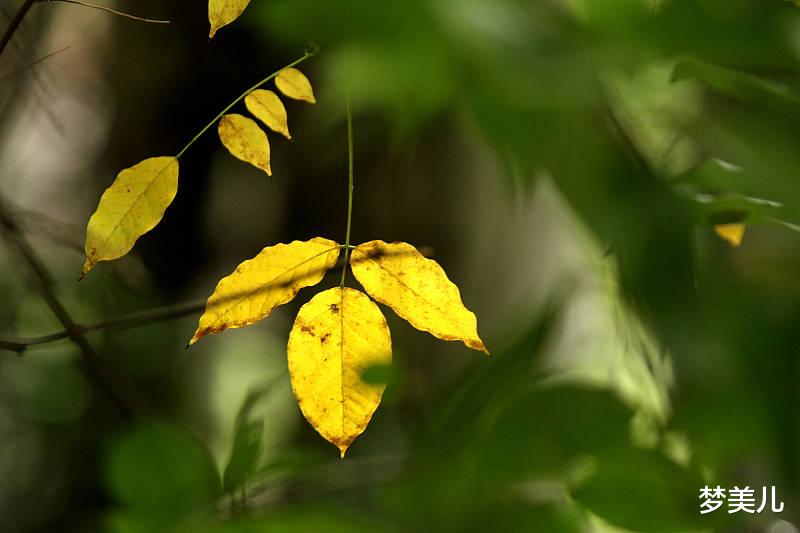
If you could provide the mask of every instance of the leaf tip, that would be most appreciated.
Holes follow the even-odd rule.
[[[470,339],[464,343],[470,348],[482,352],[491,358],[491,354],[485,345],[480,339],[476,337],[475,339]]]
[[[78,280],[79,281],[83,280],[86,275],[92,270],[96,263],[92,258],[87,257],[87,258],[82,268],[82,270]]]

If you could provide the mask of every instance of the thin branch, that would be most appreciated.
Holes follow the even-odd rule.
[[[57,244],[79,253],[84,254],[83,240],[78,236],[83,230],[79,227],[68,222],[56,219],[46,214],[26,209],[6,201],[6,208],[11,216],[15,219],[23,232],[27,234],[39,234]]]
[[[135,313],[117,318],[89,325],[76,324],[74,330],[81,335],[96,331],[118,331],[142,327],[190,315],[202,311],[205,307],[206,301],[202,300]],[[69,338],[69,333],[64,330],[56,333],[35,337],[0,337],[0,348],[21,353],[30,347],[48,344]]]
[[[24,0],[24,1],[15,14],[6,30],[0,39],[0,55],[1,57],[6,47],[11,40],[13,36],[19,28],[22,22],[33,4],[40,0]]]
[[[39,2],[59,2],[72,4],[90,8],[103,11],[127,18],[138,21],[159,24],[170,24],[170,20],[163,20],[146,18],[137,16],[103,6],[96,5],[85,2],[74,0],[35,0]]]
[[[138,328],[194,314],[203,311],[206,306],[206,300],[196,300],[172,306],[167,306],[139,312],[89,325],[75,324],[73,331],[81,335],[97,331],[119,331]],[[0,350],[12,351],[21,354],[28,348],[56,342],[71,337],[67,331],[63,331],[36,337],[0,337]],[[336,266],[330,269],[324,268],[320,269],[332,272],[340,265],[345,266],[348,262],[341,256]],[[427,257],[431,257],[434,251],[429,247],[420,247],[420,251]],[[340,245],[341,249],[352,250],[355,246],[349,245]],[[229,299],[236,299],[243,295],[235,293],[228,296]],[[263,289],[267,289],[270,285],[266,284]],[[288,279],[285,283],[291,283]]]
[[[59,50],[52,52],[41,57],[28,64],[14,70],[6,74],[0,78],[0,84],[15,76],[20,74],[38,64],[52,57],[69,49],[70,45]]]
[[[95,351],[91,345],[78,329],[76,324],[60,301],[52,288],[50,275],[22,234],[14,219],[8,215],[2,198],[0,198],[0,232],[10,248],[17,253],[21,262],[27,268],[32,285],[62,325],[68,338],[79,348],[84,360],[101,386],[109,396],[123,417],[130,419],[134,414],[143,410],[145,403],[131,383]]]

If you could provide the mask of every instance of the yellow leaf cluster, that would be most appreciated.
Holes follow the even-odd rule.
[[[357,290],[341,286],[318,294],[300,309],[289,336],[287,355],[292,387],[304,416],[323,437],[337,447],[343,457],[350,444],[365,430],[380,402],[384,387],[365,383],[361,377],[365,369],[373,365],[388,365],[392,358],[390,333],[383,314],[367,295]],[[410,244],[372,241],[353,248],[349,263],[356,278],[372,298],[387,305],[416,328],[445,340],[457,340],[476,350],[489,353],[477,332],[477,318],[463,304],[458,289],[436,262],[425,258]],[[318,237],[307,241],[266,248],[255,258],[241,264],[234,273],[220,281],[211,297],[190,344],[208,334],[252,324],[266,317],[278,306],[291,300],[301,288],[317,284],[337,260],[341,246],[330,240]]]
[[[87,274],[98,262],[116,259],[128,253],[140,237],[154,228],[161,220],[165,211],[177,195],[179,166],[178,161],[186,148],[176,156],[149,158],[121,172],[103,195],[88,224],[85,245],[86,258],[81,275]],[[271,176],[270,145],[267,135],[255,121],[243,115],[232,113],[219,117],[218,135],[222,144],[233,156],[254,166]],[[269,90],[255,89],[243,96],[247,109],[270,129],[290,139],[286,109],[277,94]],[[287,97],[315,102],[310,81],[296,68],[285,68],[273,75],[279,90],[286,90]],[[214,32],[214,22],[227,24],[242,12],[249,2],[211,0],[208,10]],[[213,120],[187,147],[214,124]]]
[[[264,171],[271,176],[269,142],[267,136],[255,121],[239,115],[230,114],[224,116],[219,126],[219,136],[222,143],[232,155]],[[273,91],[258,89],[249,93],[245,99],[245,106],[252,115],[262,122],[271,130],[291,139],[288,126],[287,112],[280,98]],[[284,95],[290,98],[316,103],[310,82],[306,76],[296,68],[283,68],[277,75],[275,80],[276,86]]]

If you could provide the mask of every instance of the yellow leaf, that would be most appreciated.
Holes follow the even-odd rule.
[[[96,210],[88,222],[85,246],[86,259],[83,269],[83,275],[87,274],[98,262],[116,259],[128,253],[140,237],[155,227],[162,218],[165,211],[176,195],[178,186],[179,164],[175,157],[153,157],[145,160],[134,166],[120,172],[114,182],[103,194]]]
[[[291,136],[288,129],[287,114],[285,107],[279,97],[272,91],[259,89],[254,91],[247,95],[245,102],[247,109],[257,118],[273,131],[284,135],[287,139],[291,140]]]
[[[227,114],[220,120],[218,129],[221,142],[229,151],[232,155],[243,161],[247,162],[264,171],[270,176],[272,175],[270,164],[270,146],[266,135],[255,121],[238,114]]]
[[[717,235],[728,243],[733,247],[739,247],[742,243],[746,228],[744,223],[730,223],[728,224],[719,224],[714,226],[714,230]]]
[[[335,265],[339,255],[339,246],[333,241],[319,237],[306,241],[295,241],[289,244],[280,244],[265,248],[254,258],[240,264],[232,274],[220,280],[207,305],[189,345],[193,344],[206,335],[219,333],[229,328],[239,328],[247,326],[266,318],[275,308],[292,300],[301,288],[315,285],[321,281],[328,269]]]
[[[307,77],[299,70],[295,68],[286,68],[281,70],[276,79],[276,86],[284,95],[290,98],[315,104],[316,101],[311,84]]]
[[[353,250],[350,262],[355,277],[373,298],[389,306],[399,315],[416,328],[430,333],[443,340],[459,340],[469,347],[490,354],[477,334],[477,320],[474,314],[463,305],[457,286],[450,281],[441,267],[435,261],[424,258],[412,245],[405,243],[386,243],[382,241],[371,241],[358,246]]]
[[[209,38],[213,38],[218,30],[236,20],[244,11],[250,2],[250,0],[209,0],[208,9],[208,16],[211,28]]]
[[[352,441],[364,431],[381,400],[384,386],[367,384],[360,377],[367,367],[377,364],[385,365],[391,363],[391,341],[389,329],[381,311],[366,295],[356,289],[336,287],[318,294],[299,311],[290,334],[288,344],[288,366],[293,390],[304,416],[324,438],[339,448],[342,458]]]

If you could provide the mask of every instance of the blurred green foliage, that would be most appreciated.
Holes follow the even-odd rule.
[[[800,8],[782,0],[261,0],[207,45],[203,4],[183,0],[164,6],[154,0],[143,7],[169,9],[180,45],[162,54],[169,32],[155,40],[141,29],[127,29],[115,47],[115,90],[124,91],[108,158],[98,164],[97,175],[136,159],[124,149],[149,147],[149,132],[158,132],[158,151],[211,116],[229,96],[314,42],[322,52],[307,64],[320,104],[299,116],[290,148],[275,143],[276,178],[268,185],[213,158],[212,143],[187,165],[188,183],[161,233],[142,240],[144,264],[155,279],[141,292],[123,267],[75,290],[60,289],[92,316],[174,300],[192,277],[212,279],[269,242],[337,232],[344,207],[330,201],[344,178],[343,98],[350,94],[356,114],[356,234],[388,228],[406,241],[409,228],[435,246],[439,261],[457,263],[483,226],[501,225],[494,244],[520,237],[505,225],[511,211],[551,183],[568,216],[589,234],[590,245],[572,234],[543,249],[553,255],[575,248],[583,278],[566,281],[509,321],[477,311],[495,357],[483,361],[394,325],[394,367],[368,369],[364,380],[390,384],[373,422],[343,462],[301,423],[285,379],[265,388],[256,368],[284,367],[286,317],[276,317],[276,331],[230,332],[231,342],[184,354],[181,346],[192,321],[100,338],[105,352],[137,379],[166,420],[121,428],[111,422],[101,394],[91,394],[66,344],[20,359],[0,360],[0,475],[0,527],[4,530],[200,531],[204,532],[311,531],[765,531],[778,515],[700,514],[698,494],[702,485],[777,486],[786,521],[800,522],[800,327],[800,149]],[[0,323],[5,331],[53,328],[30,303],[4,255]],[[504,287],[514,291],[548,259],[519,246],[528,270],[513,272],[503,264],[473,277],[475,290],[462,290],[465,300],[487,302]],[[603,379],[588,379],[570,363],[582,355],[559,349],[564,338],[581,337],[586,322],[614,309],[613,328],[588,341],[615,351],[590,364]],[[585,315],[574,310],[589,278],[614,305]],[[740,221],[749,227],[742,248],[732,249],[713,235],[711,225]],[[469,204],[462,195],[477,184],[463,177],[471,170],[485,186]],[[65,287],[74,272],[65,266],[58,279]],[[493,203],[486,191],[498,189],[505,200]],[[524,230],[546,241],[542,228],[530,226]],[[460,209],[430,203],[444,197]],[[399,218],[393,204],[411,209]]]

